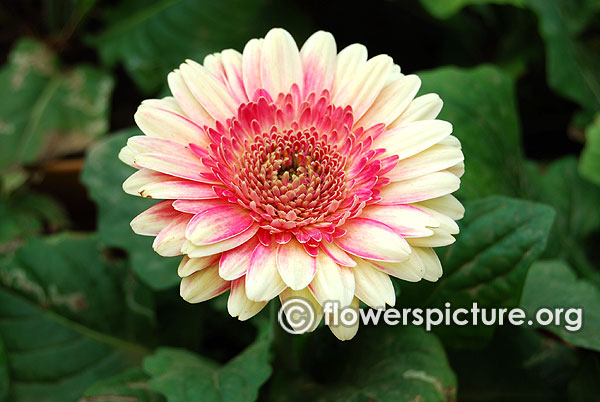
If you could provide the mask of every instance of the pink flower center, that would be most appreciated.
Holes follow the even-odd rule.
[[[315,245],[323,239],[330,241],[345,232],[336,228],[348,219],[359,215],[365,205],[379,201],[377,188],[388,183],[382,175],[391,169],[393,158],[380,159],[384,149],[371,150],[373,139],[384,130],[382,123],[365,130],[361,127],[354,127],[354,118],[351,106],[342,109],[331,104],[329,92],[325,91],[318,97],[313,93],[302,101],[297,85],[287,95],[280,94],[275,102],[265,90],[258,90],[253,101],[240,106],[237,115],[225,122],[218,122],[215,128],[207,130],[211,138],[210,157],[203,156],[203,161],[230,190],[218,191],[221,197],[248,208],[262,229],[274,236],[278,242],[286,243],[293,235],[301,242]]]

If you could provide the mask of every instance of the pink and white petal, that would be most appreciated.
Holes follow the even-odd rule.
[[[214,207],[195,215],[188,224],[185,234],[188,240],[197,245],[206,245],[216,243],[236,236],[248,229],[254,223],[254,219],[250,215],[248,210],[238,205],[230,204],[218,206]]]
[[[277,265],[277,251],[278,245],[273,242],[270,246],[266,247],[261,244],[257,245],[251,257],[250,266],[246,275],[246,280],[245,287],[248,298],[255,301],[268,301],[277,296],[287,287],[281,278],[278,272]]]
[[[424,263],[420,258],[418,254],[412,251],[412,248],[408,259],[402,262],[391,262],[371,261],[374,267],[382,271],[387,274],[409,282],[417,282],[421,280],[425,274],[426,270]]]
[[[223,66],[226,76],[227,82],[227,86],[234,100],[239,104],[248,102],[249,99],[246,94],[242,76],[242,54],[235,50],[231,49],[227,49],[221,53]]]
[[[383,123],[387,126],[391,123],[405,110],[419,90],[422,81],[415,75],[409,75],[407,76],[402,76],[383,87],[381,91],[371,106],[358,122],[356,126],[370,127],[376,124]]]
[[[180,286],[180,294],[183,299],[190,303],[199,303],[215,297],[227,291],[230,287],[230,282],[223,280],[218,274],[218,267],[216,264],[212,266],[201,270],[189,276],[182,279]]]
[[[360,44],[352,44],[345,48],[337,55],[336,66],[336,70],[332,94],[333,96],[343,90],[352,80],[362,65],[366,63],[368,54],[365,46]]]
[[[379,55],[372,58],[360,67],[355,76],[345,88],[340,88],[339,92],[335,93],[332,102],[337,105],[352,105],[354,118],[358,120],[369,108],[373,103],[381,91],[393,64],[392,59],[386,55]]]
[[[453,195],[449,194],[444,196],[426,200],[420,202],[414,205],[415,206],[420,208],[421,206],[437,211],[442,214],[447,216],[456,221],[462,219],[464,216],[465,210],[463,205]]]
[[[243,276],[231,282],[231,288],[228,300],[227,306],[229,314],[233,317],[237,317],[240,321],[244,321],[258,314],[267,304],[267,302],[257,302],[249,299],[246,294],[245,287],[245,278]]]
[[[417,254],[423,263],[425,268],[425,273],[423,279],[434,282],[438,280],[442,276],[443,272],[441,263],[437,255],[433,249],[429,248],[413,247],[413,252]]]
[[[248,99],[252,100],[257,89],[263,88],[261,77],[261,56],[264,39],[251,39],[246,45],[243,51],[242,62],[242,75],[245,92]]]
[[[328,301],[336,301],[340,303],[342,307],[349,305],[354,297],[355,284],[352,269],[347,267],[342,267],[335,263],[330,257],[323,253],[319,253],[317,257],[317,271],[315,276],[309,286],[309,288],[316,300],[322,305]]]
[[[370,219],[360,218],[355,218],[350,220],[340,228],[348,231],[342,236],[335,239],[335,243],[342,249],[347,252],[358,257],[383,261],[402,261],[406,259],[410,253],[410,249],[406,241],[402,236],[398,234],[389,226],[381,222]]]
[[[274,28],[269,31],[265,37],[261,53],[261,59],[260,66],[262,87],[274,97],[281,93],[288,93],[292,85],[296,83],[302,93],[304,80],[301,57],[297,45],[291,35],[283,29],[279,28]]]
[[[233,280],[245,275],[249,267],[252,254],[259,242],[258,237],[255,236],[245,243],[231,250],[224,252],[221,256],[219,263],[219,275],[226,280]]]
[[[198,258],[216,254],[233,249],[243,244],[252,238],[258,231],[259,225],[254,223],[251,227],[237,236],[231,238],[220,242],[208,245],[198,246],[189,241],[185,241],[182,247],[182,252],[192,258]]]
[[[426,237],[407,238],[407,242],[412,246],[419,247],[441,247],[453,244],[456,240],[452,235],[445,231],[438,228],[433,229],[433,235]]]
[[[418,202],[438,197],[449,194],[457,190],[460,185],[460,179],[453,174],[445,171],[441,171],[428,174],[412,179],[402,181],[394,182],[384,187],[380,193],[382,200],[378,205],[394,205]]]
[[[181,178],[205,183],[220,184],[220,183],[207,178],[200,173],[208,171],[200,160],[174,155],[167,155],[155,153],[146,153],[135,156],[134,162],[137,166],[150,169],[165,174]]]
[[[192,143],[205,147],[209,144],[209,140],[203,129],[199,125],[180,113],[178,113],[170,107],[170,102],[164,102],[164,100],[145,100],[138,108],[134,115],[134,119],[139,128],[149,137],[160,138],[177,142],[185,145]]]
[[[357,319],[355,323],[349,326],[342,325],[334,326],[330,325],[329,327],[331,331],[339,340],[344,341],[352,339],[358,331],[359,325],[359,319]],[[360,304],[358,298],[355,297],[349,307],[357,312],[356,316],[359,317],[359,306]]]
[[[170,176],[147,169],[142,169],[135,172],[125,180],[122,186],[124,192],[131,195],[140,196],[140,188],[150,183],[158,182],[162,181],[166,181],[173,178]]]
[[[395,292],[393,284],[390,278],[387,274],[376,268],[366,260],[361,259],[357,259],[357,265],[353,270],[356,285],[355,289],[355,293],[358,298],[370,307],[376,309],[385,309],[386,304],[393,307],[395,303]]]
[[[425,150],[405,159],[401,159],[398,163],[385,177],[389,178],[392,182],[410,179],[452,167],[461,162],[464,158],[462,151],[455,147],[438,143]]]
[[[196,99],[209,114],[216,120],[225,121],[236,113],[238,105],[234,100],[225,86],[211,75],[212,74],[201,65],[191,60],[188,60],[179,67],[186,84],[190,91]]]
[[[182,277],[186,277],[196,272],[209,267],[217,263],[219,259],[219,255],[210,256],[199,258],[189,258],[188,256],[184,256],[178,267],[178,276]]]
[[[218,198],[211,184],[201,183],[183,179],[179,180],[171,178],[173,180],[158,181],[146,184],[139,188],[139,194],[143,197],[147,198],[160,199],[197,200],[210,200]]]
[[[450,234],[458,234],[460,230],[458,225],[453,219],[442,213],[421,203],[412,205],[424,211],[433,217],[437,221],[439,222],[439,229],[449,233]]]
[[[126,146],[124,146],[120,151],[118,155],[118,158],[123,162],[128,165],[133,167],[137,167],[137,166],[134,162],[135,156],[136,154],[130,149]]]
[[[307,287],[314,277],[316,272],[317,266],[316,258],[311,256],[305,251],[304,246],[295,239],[291,239],[288,243],[279,245],[277,252],[277,268],[282,279],[292,290],[299,290]]]
[[[220,198],[216,199],[198,200],[193,199],[189,200],[183,199],[178,199],[173,202],[173,208],[179,211],[196,215],[197,214],[204,212],[212,208],[219,206],[232,205],[227,201]]]
[[[299,290],[294,290],[290,288],[286,288],[279,296],[285,314],[289,322],[298,322],[299,317],[293,315],[295,312],[288,303],[286,307],[286,302],[291,299],[301,299],[309,304],[312,310],[313,323],[306,331],[298,333],[312,332],[318,327],[323,317],[323,310],[321,306],[313,296],[308,288],[306,288]],[[310,314],[312,313],[308,312],[306,313]]]
[[[329,32],[319,31],[310,36],[302,47],[300,51],[304,74],[304,92],[305,96],[313,92],[319,94],[324,90],[332,91],[336,68],[337,50],[334,37]]]
[[[175,70],[167,76],[169,87],[180,108],[184,111],[185,115],[200,126],[203,127],[206,125],[211,127],[214,123],[214,119],[203,107],[194,96],[185,82],[180,70]]]
[[[418,121],[432,120],[436,118],[440,112],[443,106],[443,102],[437,94],[431,93],[415,98],[398,118],[390,124],[389,128],[393,128],[406,125]]]
[[[192,216],[188,214],[181,214],[175,218],[163,229],[158,234],[153,243],[153,249],[160,255],[166,257],[177,256],[182,254],[181,250],[184,242],[186,241],[185,234],[185,229]]]
[[[403,205],[393,205],[387,206],[375,204],[367,207],[361,213],[361,218],[371,219],[385,224],[390,227],[397,233],[404,237],[418,237],[429,236],[434,233],[429,227],[437,227],[441,224],[431,214],[423,210],[413,206]]]
[[[171,201],[164,201],[156,204],[139,214],[131,221],[130,225],[135,234],[148,236],[155,236],[181,214],[173,209]]]
[[[352,267],[356,266],[356,262],[346,252],[340,248],[333,242],[328,242],[324,240],[320,243],[321,249],[339,265],[348,267]]]
[[[416,154],[438,143],[448,136],[452,133],[452,125],[447,122],[439,120],[429,120],[427,121],[420,121],[388,130],[374,140],[373,148],[385,148],[386,152],[382,155],[398,155],[401,160]]]

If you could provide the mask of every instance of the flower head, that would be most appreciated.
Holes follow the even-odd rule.
[[[258,313],[273,298],[304,297],[321,315],[324,302],[334,300],[345,306],[358,307],[359,300],[376,309],[395,304],[395,294],[390,275],[407,281],[436,280],[443,274],[440,263],[432,248],[452,243],[459,228],[454,221],[463,217],[463,206],[450,194],[458,189],[464,166],[459,140],[452,136],[451,124],[435,119],[443,104],[437,95],[429,94],[414,98],[421,84],[416,75],[403,75],[390,57],[381,55],[368,59],[366,47],[354,43],[338,53],[333,35],[321,31],[313,34],[299,50],[291,35],[282,29],[272,29],[264,39],[252,39],[241,54],[232,49],[205,57],[203,66],[189,59],[167,77],[173,97],[143,101],[134,118],[145,136],[131,137],[119,157],[138,170],[122,185],[129,194],[164,200],[137,216],[130,224],[137,234],[156,236],[153,248],[162,256],[184,255],[179,268],[182,297],[190,303],[202,302],[229,290],[229,313],[243,321]],[[339,339],[352,339],[358,327],[331,327]]]

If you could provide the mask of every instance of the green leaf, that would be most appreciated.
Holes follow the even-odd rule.
[[[416,293],[421,300],[424,294],[430,295],[425,304],[443,308],[446,302],[450,302],[453,308],[463,307],[469,309],[475,301],[479,307],[514,307],[518,305],[524,281],[528,270],[533,261],[543,252],[554,217],[554,211],[548,206],[531,202],[503,197],[493,197],[465,204],[466,212],[464,219],[460,222],[461,232],[454,244],[444,249],[440,256],[445,273],[437,284],[424,284],[420,286],[403,286],[404,291]],[[481,326],[445,326],[437,328],[437,332],[457,347],[474,346],[479,342],[489,340],[493,332],[493,327]]]
[[[439,118],[451,122],[454,128],[454,135],[460,139],[465,157],[465,173],[461,180],[461,187],[457,194],[460,199],[474,199],[497,194],[513,196],[519,194],[521,172],[523,160],[520,142],[520,132],[515,103],[514,83],[512,78],[495,67],[489,66],[482,66],[472,69],[463,69],[452,67],[446,67],[419,73],[423,83],[421,93],[438,93],[445,103]]]
[[[596,110],[600,109],[600,57],[591,40],[589,46],[580,38],[586,26],[600,10],[600,2],[596,0],[583,0],[575,2],[571,0],[526,0],[527,4],[538,16],[540,33],[546,43],[546,58],[548,81],[550,86],[562,95],[578,103],[587,109]]]
[[[577,170],[577,160],[573,157],[566,157],[555,161],[547,167],[542,175],[539,166],[529,165],[529,175],[526,187],[532,199],[549,204],[557,211],[556,219],[548,241],[548,246],[544,254],[544,258],[565,259],[575,268],[579,275],[591,280],[600,285],[600,274],[590,261],[586,254],[586,247],[589,241],[590,251],[595,250],[595,243],[588,238],[600,228],[600,214],[598,214],[598,205],[600,205],[600,188],[593,185],[580,177]]]
[[[600,186],[600,115],[597,115],[593,123],[588,126],[586,130],[586,143],[581,155],[579,163],[579,170],[582,176]]]
[[[578,279],[569,265],[558,260],[536,262],[531,268],[526,279],[520,306],[527,312],[528,316],[534,316],[536,311],[541,308],[553,309],[558,308],[565,309],[561,317],[562,325],[553,324],[544,327],[557,335],[567,342],[577,346],[600,351],[600,305],[600,289],[584,279]],[[577,317],[576,313],[566,314],[571,308],[582,310],[583,324],[579,330],[575,324]],[[568,325],[572,330],[567,329]]]
[[[73,236],[68,234],[40,239],[33,239],[11,259],[5,260],[0,267],[0,334],[5,344],[11,378],[10,399],[21,401],[76,401],[88,386],[99,379],[115,374],[130,366],[138,364],[146,352],[143,348],[107,334],[119,333],[130,324],[128,309],[116,287],[118,282],[111,282],[111,267],[101,255],[98,242],[92,237]]]
[[[8,367],[8,360],[4,345],[2,340],[0,337],[0,401],[5,401],[8,395],[10,386],[10,381]]]
[[[270,347],[273,335],[271,326],[263,325],[256,341],[241,353],[223,366],[211,360],[182,349],[164,348],[158,349],[156,353],[144,360],[144,369],[152,378],[149,384],[152,389],[166,395],[170,402],[196,401],[201,394],[203,402],[218,401],[229,401],[233,402],[252,401],[257,399],[259,387],[271,376],[270,355]]]
[[[81,402],[112,402],[121,400],[126,401],[130,400],[140,402],[165,402],[166,400],[162,395],[150,389],[148,383],[149,377],[141,368],[133,368],[113,377],[99,381],[86,390],[85,397]]]
[[[177,266],[180,259],[161,257],[152,250],[152,238],[136,235],[131,229],[129,223],[135,216],[156,203],[155,201],[132,196],[125,193],[122,188],[122,182],[136,170],[122,163],[118,158],[118,154],[130,136],[142,134],[137,129],[133,128],[118,133],[102,141],[97,142],[89,151],[81,178],[98,207],[98,233],[102,242],[107,245],[125,250],[130,258],[130,264],[142,281],[149,286],[157,290],[169,288],[179,283],[180,279],[177,275]]]
[[[80,151],[107,130],[109,101],[113,86],[112,78],[99,70],[85,65],[66,70],[62,70],[55,54],[41,43],[30,39],[23,39],[16,44],[10,54],[8,64],[4,66],[0,72],[0,90],[4,93],[10,94],[10,102],[3,102],[0,106],[0,172],[16,164],[29,164],[41,159],[46,159]]]
[[[448,362],[443,348],[436,336],[420,328],[408,326],[388,327],[363,327],[351,342],[340,342],[327,331],[311,335],[302,352],[309,366],[303,371],[315,377],[304,377],[299,373],[281,373],[277,371],[273,383],[273,399],[281,402],[302,401],[308,400],[321,402],[352,401],[379,401],[383,402],[424,401],[430,402],[455,400],[456,386],[456,378]],[[290,358],[287,354],[281,358]],[[284,349],[282,353],[290,352]]]
[[[571,402],[595,402],[600,392],[600,384],[597,380],[600,376],[600,359],[595,355],[588,355],[576,372],[568,386],[569,400]]]
[[[478,4],[504,4],[522,7],[527,0],[421,0],[421,4],[434,16],[441,19],[449,18],[461,9],[466,6]]]
[[[98,49],[104,63],[111,65],[121,62],[137,85],[145,92],[154,92],[166,83],[167,74],[185,60],[189,58],[200,61],[208,54],[230,48],[241,50],[246,42],[258,33],[264,35],[261,28],[266,25],[260,22],[260,18],[267,13],[270,6],[261,1],[229,0],[214,1],[208,0],[163,0],[151,3],[141,0],[131,0],[122,2],[116,7],[107,12],[108,26],[100,35],[89,38],[89,42]]]
[[[67,222],[64,212],[58,203],[51,198],[43,194],[33,192],[22,188],[15,193],[7,197],[0,197],[0,251],[9,251],[15,248],[29,236],[40,233],[46,227],[53,230],[66,226]]]

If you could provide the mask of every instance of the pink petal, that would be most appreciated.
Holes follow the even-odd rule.
[[[342,249],[351,254],[364,258],[383,261],[401,261],[405,260],[410,252],[410,249],[406,241],[389,226],[374,220],[362,218],[355,218],[348,221],[342,228],[348,231],[344,236],[335,239],[335,243]]]
[[[136,234],[150,236],[155,236],[181,214],[173,209],[171,201],[162,201],[149,208],[135,217],[130,224],[133,230]]]
[[[205,245],[219,242],[238,235],[248,229],[254,222],[247,209],[234,204],[229,204],[212,208],[195,215],[188,224],[186,231],[186,237],[193,243],[199,245]]]
[[[304,246],[295,239],[291,239],[288,243],[279,246],[277,253],[277,266],[280,276],[287,285],[294,290],[299,290],[305,288],[311,282],[315,275],[317,266],[315,257],[308,255],[304,249]]]
[[[168,155],[153,153],[144,153],[135,157],[134,162],[136,165],[169,175],[181,178],[199,182],[217,184],[222,184],[214,180],[208,179],[200,173],[208,171],[202,164],[199,159],[194,159],[172,155]]]
[[[286,288],[286,284],[282,280],[278,272],[276,260],[278,244],[273,243],[268,248],[261,244],[257,245],[251,257],[250,266],[246,276],[246,293],[249,299],[256,301],[267,301],[277,296]]]
[[[233,249],[227,251],[222,254],[219,263],[219,275],[223,278],[229,280],[234,280],[244,275],[247,271],[249,267],[252,254],[259,242],[257,235],[250,240],[243,244]]]
[[[249,240],[256,234],[260,226],[255,222],[250,228],[238,235],[229,239],[208,245],[196,245],[187,240],[182,247],[182,252],[186,254],[190,257],[197,258],[217,254],[237,247]]]
[[[342,266],[351,267],[356,266],[356,262],[343,250],[337,246],[334,242],[330,242],[322,241],[320,244],[323,251],[332,259],[338,264]]]
[[[337,54],[335,39],[330,33],[322,31],[318,31],[311,36],[304,44],[300,52],[304,74],[304,94],[307,95],[314,91],[318,95],[324,90],[331,91],[335,75]]]

